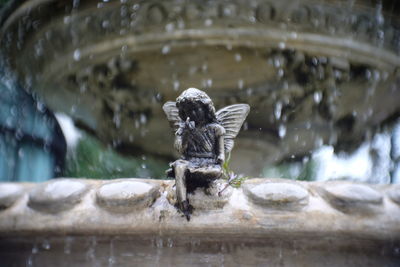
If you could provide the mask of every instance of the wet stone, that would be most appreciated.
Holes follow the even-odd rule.
[[[49,182],[39,185],[34,189],[30,192],[28,205],[32,208],[38,210],[45,212],[54,213],[67,210],[73,208],[76,204],[80,202],[88,187],[85,183],[71,179],[56,179]]]
[[[116,181],[118,182],[113,182],[102,185],[98,190],[96,196],[97,203],[101,206],[111,211],[116,212],[123,212],[142,209],[151,205],[159,195],[159,186],[149,183],[134,181]]]
[[[8,208],[15,203],[15,201],[23,194],[23,190],[21,186],[17,184],[5,183],[4,184],[0,184],[0,210],[2,210]]]
[[[389,197],[391,200],[399,205],[400,205],[400,185],[395,185],[387,192],[389,193],[387,193]]]
[[[323,190],[323,195],[333,207],[342,211],[346,213],[373,213],[377,211],[379,207],[382,203],[382,195],[377,191],[365,185],[344,183],[339,184],[334,184],[325,186]]]
[[[189,203],[197,210],[213,210],[222,209],[226,204],[229,200],[233,192],[233,188],[231,186],[227,186],[226,180],[216,180],[207,188],[198,188],[192,193],[188,195]]]
[[[288,183],[280,183],[268,182],[270,183],[254,184],[248,183],[244,185],[244,191],[247,196],[253,203],[267,207],[279,209],[291,210],[295,210],[300,208],[307,204],[308,204],[308,191],[302,187],[294,184]]]

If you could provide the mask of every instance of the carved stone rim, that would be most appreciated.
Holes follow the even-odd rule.
[[[183,47],[190,47],[196,45],[200,46],[231,45],[235,47],[266,48],[276,48],[284,41],[285,48],[289,49],[293,49],[323,56],[342,57],[346,58],[355,63],[363,63],[368,65],[372,65],[391,72],[400,67],[400,57],[391,52],[353,39],[324,36],[319,34],[303,33],[297,33],[296,37],[292,36],[290,32],[282,30],[270,29],[260,29],[237,28],[233,29],[192,29],[175,31],[174,34],[166,33],[149,33],[138,36],[127,36],[120,38],[114,39],[113,42],[106,41],[79,48],[81,56],[79,62],[75,62],[73,58],[74,50],[54,61],[46,67],[41,78],[47,80],[51,80],[58,76],[58,81],[64,78],[59,76],[61,70],[65,71],[65,68],[71,64],[76,64],[78,68],[86,67],[85,61],[88,60],[92,63],[96,61],[103,61],[101,55],[105,53],[104,57],[109,58],[109,52],[114,51],[119,54],[122,46],[128,46],[128,50],[125,54],[149,51],[161,51],[163,44],[169,44],[171,49]],[[96,59],[88,59],[92,54],[96,54]]]

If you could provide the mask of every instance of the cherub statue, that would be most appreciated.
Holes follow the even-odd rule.
[[[228,106],[216,112],[213,104],[209,96],[204,92],[195,88],[189,88],[182,93],[176,100],[176,102],[169,101],[163,105],[163,109],[175,133],[175,147],[182,156],[181,158],[170,164],[171,168],[167,172],[168,177],[175,178],[177,202],[178,207],[189,221],[192,208],[187,198],[187,191],[191,192],[198,187],[208,187],[211,182],[219,178],[223,175],[222,165],[225,160],[225,154],[229,153],[232,149],[234,144],[234,139],[237,135],[243,123],[249,112],[250,108],[248,104],[237,104]]]

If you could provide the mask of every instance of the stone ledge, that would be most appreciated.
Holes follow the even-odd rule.
[[[370,185],[345,182],[304,182],[279,179],[248,179],[240,189],[229,188],[228,201],[223,205],[216,205],[209,211],[202,206],[196,207],[201,201],[193,196],[194,211],[191,221],[187,222],[174,206],[173,199],[167,197],[173,189],[174,180],[128,179],[108,180],[62,179],[39,184],[22,183],[20,184],[0,183],[0,207],[0,236],[48,235],[133,234],[178,234],[187,235],[218,234],[255,236],[259,237],[275,235],[292,236],[308,234],[341,237],[355,236],[380,240],[400,240],[400,207],[395,194],[396,185]],[[104,187],[122,187],[121,196],[113,191],[111,195],[103,193]],[[203,196],[205,204],[212,206],[212,201],[218,201],[218,196],[213,196],[206,192]],[[63,185],[68,192],[62,195],[58,194],[60,187],[55,185]],[[363,209],[372,205],[374,212],[363,213]],[[81,185],[72,188],[68,185]],[[37,205],[40,192],[40,205]],[[370,192],[365,195],[361,192]]]

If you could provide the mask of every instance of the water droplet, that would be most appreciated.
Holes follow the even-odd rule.
[[[16,106],[12,106],[10,110],[11,115],[15,117],[17,115],[18,111],[17,107]]]
[[[155,246],[158,248],[163,248],[163,242],[162,238],[156,238],[155,241]]]
[[[70,113],[73,114],[75,114],[77,109],[77,107],[78,106],[74,105],[70,108]]]
[[[142,162],[141,167],[142,169],[146,169],[147,167],[147,165],[143,163]]]
[[[279,124],[278,133],[280,138],[284,138],[286,134],[286,128],[282,123],[280,126]]]
[[[365,76],[367,80],[370,80],[372,76],[372,73],[368,68],[365,72]]]
[[[244,132],[245,131],[248,130],[248,122],[246,122],[248,121],[244,122],[243,127]]]
[[[212,79],[207,79],[206,82],[206,86],[210,88],[211,87],[213,82]]]
[[[168,238],[167,241],[167,247],[172,248],[174,244],[173,240],[170,238]]]
[[[279,100],[275,105],[274,112],[275,117],[278,121],[280,119],[281,115],[282,108],[282,104]]]
[[[87,90],[87,84],[81,84],[79,88],[80,88],[80,93],[82,93],[82,94],[86,92]]]
[[[106,20],[105,19],[102,23],[102,27],[104,28],[108,28],[110,25],[110,21]]]
[[[273,62],[273,64],[275,68],[279,68],[282,64],[282,61],[280,57],[274,57]]]
[[[323,139],[321,137],[317,137],[315,141],[315,146],[317,147],[321,147],[323,144]]]
[[[174,24],[172,23],[167,23],[165,27],[165,30],[168,32],[172,32],[175,28]]]
[[[42,242],[41,246],[43,246],[41,247],[47,250],[49,250],[51,247],[50,242],[46,239]]]
[[[238,87],[239,89],[243,89],[244,85],[244,82],[241,78],[239,81],[238,79]]]
[[[22,148],[21,148],[19,149],[18,150],[18,156],[21,160],[24,156],[24,152]]]
[[[297,32],[291,32],[290,35],[291,38],[296,39],[297,39],[298,35]]]
[[[37,254],[39,252],[39,248],[38,248],[37,244],[34,244],[33,248],[32,246],[32,254]]]
[[[211,26],[213,24],[213,20],[211,19],[207,19],[204,21],[204,25],[207,26]]]
[[[381,77],[380,71],[376,70],[375,71],[374,69],[373,74],[374,81],[378,81],[382,78]]]
[[[25,264],[29,267],[32,267],[33,265],[33,261],[32,256],[31,254],[27,260],[27,264]]]
[[[125,6],[121,6],[120,13],[121,17],[126,17],[128,13],[128,8]]]
[[[161,52],[163,53],[161,54],[165,54],[164,55],[169,53],[171,48],[169,45],[164,45],[162,48]]]
[[[69,16],[64,16],[63,20],[64,24],[69,24],[71,21],[71,17]]]
[[[66,254],[70,254],[71,252],[71,246],[73,239],[72,237],[66,237],[64,247],[64,253]]]
[[[208,68],[208,64],[207,63],[203,63],[201,67],[201,68],[203,72],[207,72]]]
[[[177,80],[176,79],[173,83],[173,87],[174,91],[178,91],[179,90],[180,82]]]
[[[46,109],[44,104],[42,102],[38,101],[36,104],[36,107],[38,111],[42,113],[45,112],[45,108]]]
[[[317,105],[318,104],[321,102],[322,98],[322,93],[319,91],[315,92],[314,91],[313,99],[314,97],[314,101]]]
[[[35,56],[38,57],[42,56],[44,54],[42,42],[38,42],[40,43],[35,44],[34,48],[35,52]]]
[[[142,124],[146,124],[147,120],[147,116],[144,114],[140,114],[140,123]]]
[[[114,264],[115,262],[116,264],[116,260],[114,256],[110,256],[108,260],[109,266],[113,266]]]
[[[241,54],[237,53],[235,55],[235,60],[236,62],[240,62],[242,59],[242,58]]]
[[[79,61],[81,56],[81,53],[79,49],[76,49],[73,54],[73,57],[75,61]]]
[[[121,122],[121,118],[119,113],[115,113],[113,117],[113,121],[116,127],[116,128],[120,128]]]

